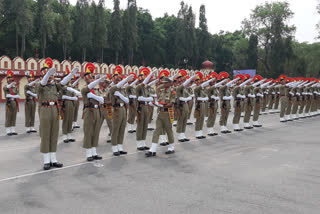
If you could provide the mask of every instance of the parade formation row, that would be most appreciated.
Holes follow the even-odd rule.
[[[200,139],[207,138],[202,130],[206,121],[208,136],[214,136],[219,134],[214,128],[218,110],[220,111],[220,133],[227,134],[231,132],[227,127],[228,118],[232,103],[234,108],[233,121],[233,131],[239,132],[244,130],[240,127],[240,120],[243,115],[243,129],[249,129],[263,127],[259,122],[259,115],[277,112],[280,107],[280,123],[318,115],[320,114],[320,80],[315,78],[290,78],[282,75],[277,79],[266,79],[258,75],[254,76],[239,74],[231,81],[227,72],[218,73],[213,72],[206,76],[199,72],[190,77],[184,69],[172,76],[168,70],[157,71],[146,68],[141,68],[139,74],[131,73],[125,76],[122,67],[117,66],[111,75],[94,75],[95,65],[91,63],[87,64],[84,72],[79,75],[78,69],[74,68],[71,72],[67,68],[62,80],[53,78],[57,70],[53,67],[53,62],[49,57],[40,72],[40,78],[35,80],[33,71],[28,74],[28,83],[24,88],[25,100],[25,124],[27,133],[37,132],[34,126],[37,102],[40,122],[39,131],[41,140],[40,149],[44,159],[44,170],[48,170],[53,167],[60,167],[64,165],[57,161],[56,154],[59,129],[59,120],[63,120],[62,124],[63,140],[66,144],[76,140],[72,135],[72,130],[80,127],[77,122],[80,96],[83,100],[83,148],[85,148],[87,161],[102,160],[97,151],[100,129],[105,119],[107,121],[109,132],[108,142],[111,142],[113,155],[117,156],[127,154],[123,147],[124,133],[128,123],[128,133],[136,133],[136,140],[137,150],[146,151],[145,156],[150,157],[156,156],[158,141],[163,146],[168,146],[167,155],[175,153],[175,146],[172,126],[176,126],[178,141],[183,142],[191,140],[185,135],[186,127],[190,122],[191,113],[194,108],[195,128],[195,138]],[[3,88],[6,99],[6,132],[8,136],[17,135],[15,130],[16,118],[19,107],[19,92],[16,86],[13,72],[7,71],[7,84]],[[154,108],[157,108],[156,124],[150,147],[146,141],[147,131],[152,129],[151,124]],[[86,84],[80,91],[78,85],[80,79],[84,80]]]

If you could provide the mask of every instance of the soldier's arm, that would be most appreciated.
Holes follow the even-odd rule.
[[[81,91],[82,97],[88,96],[87,95],[90,91],[91,90],[87,87],[84,87]]]
[[[24,94],[26,98],[28,96],[27,92],[29,89],[28,85],[27,83],[24,87]]]

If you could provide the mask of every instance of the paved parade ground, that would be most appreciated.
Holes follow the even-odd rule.
[[[320,209],[320,116],[292,122],[279,123],[279,114],[260,115],[263,128],[212,137],[200,141],[194,138],[194,126],[188,126],[186,134],[192,141],[177,144],[175,154],[168,156],[164,154],[166,148],[158,148],[157,157],[146,159],[143,152],[136,152],[135,135],[126,133],[124,149],[129,152],[127,156],[113,157],[110,144],[106,143],[107,130],[106,123],[102,126],[98,151],[103,157],[102,161],[91,163],[85,162],[85,151],[82,147],[83,132],[81,128],[75,131],[76,142],[64,144],[60,135],[57,156],[59,161],[63,162],[64,168],[47,171],[42,171],[43,161],[39,149],[40,140],[38,134],[25,134],[23,105],[20,106],[17,122],[18,136],[9,137],[5,136],[4,121],[4,105],[0,104],[0,111],[0,178],[0,213],[34,214],[87,213],[169,213],[213,213],[256,214],[260,213],[281,214],[285,213],[292,214],[318,214]],[[151,144],[152,131],[148,131],[147,143]],[[228,128],[232,128],[232,113],[229,117]],[[78,121],[82,128],[81,113]],[[37,130],[39,119],[37,114],[36,118]]]

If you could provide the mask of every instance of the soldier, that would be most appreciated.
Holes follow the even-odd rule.
[[[191,120],[191,115],[194,104],[194,96],[195,98],[194,92],[192,87],[188,87],[187,90],[187,91],[192,97],[193,98],[189,101],[188,102],[189,108],[189,112],[188,116],[187,125],[191,125],[193,124]]]
[[[261,107],[261,103],[264,96],[263,91],[262,93],[262,88],[266,87],[264,86],[260,86],[260,84],[261,84],[265,81],[260,75],[257,75],[253,78],[253,82],[255,82],[253,85],[253,93],[255,97],[254,105],[253,110],[253,127],[261,127],[263,126],[259,124],[259,118]]]
[[[275,102],[276,94],[275,90],[276,80],[273,80],[273,84],[269,86],[268,87],[268,113],[272,113],[274,112],[273,107],[273,106]]]
[[[145,154],[147,158],[148,157],[156,156],[157,142],[158,144],[159,138],[159,137],[163,129],[164,129],[167,135],[168,135],[169,143],[168,151],[164,154],[171,154],[175,153],[174,140],[173,132],[172,127],[172,123],[174,118],[173,107],[173,103],[175,102],[176,98],[176,91],[172,90],[170,86],[172,81],[167,77],[164,77],[162,81],[163,86],[160,90],[158,100],[158,101],[159,102],[153,103],[160,108],[156,122],[156,128],[153,134],[152,143],[150,150]]]
[[[266,109],[268,102],[268,97],[269,99],[268,92],[268,88],[266,87],[262,88],[261,88],[263,96],[261,100],[261,114],[267,114],[268,112],[267,113]],[[270,79],[267,81],[271,81]]]
[[[293,118],[294,120],[298,120],[299,118],[299,108],[301,104],[302,99],[300,88],[299,86],[302,84],[303,84],[303,78],[298,78],[296,79],[300,81],[300,84],[294,88],[293,93],[295,94],[296,98],[294,101],[293,106],[292,115],[293,113]]]
[[[135,85],[138,81],[138,78],[136,74],[135,73],[131,73],[128,75],[133,75],[134,77],[133,79],[128,82],[128,86],[126,88],[126,92],[129,98],[129,102],[128,125],[128,131],[129,133],[133,133],[137,131],[133,128],[136,117],[137,111],[137,106],[136,93],[136,89]]]
[[[236,83],[236,85],[233,90],[232,94],[234,101],[234,112],[233,123],[234,131],[243,131],[243,129],[241,129],[239,125],[241,114],[241,109],[243,108],[245,95],[244,95],[241,85],[245,79],[245,76],[241,74],[239,74],[234,78],[239,78]]]
[[[42,78],[37,88],[37,92],[40,109],[39,113],[40,115],[40,128],[41,126],[40,135],[41,139],[40,152],[43,153],[44,159],[44,170],[48,170],[52,167],[56,167],[59,168],[63,166],[63,164],[58,162],[56,156],[57,145],[59,129],[59,117],[60,113],[58,107],[59,92],[62,91],[62,87],[70,80],[72,76],[65,77],[61,82],[62,83],[56,84],[54,81],[54,75],[57,69],[52,68],[53,64],[52,60],[49,58],[45,60],[44,66],[41,70],[41,74]]]
[[[84,133],[83,146],[86,150],[86,157],[88,162],[96,160],[100,160],[103,158],[98,155],[96,149],[98,145],[101,125],[101,121],[103,116],[102,108],[101,110],[100,105],[104,103],[104,98],[96,95],[94,88],[98,83],[105,80],[106,76],[103,76],[95,81],[93,73],[96,67],[91,63],[87,63],[85,68],[85,72],[82,78],[86,81],[87,86],[82,89],[81,92],[83,99],[83,131]]]
[[[79,124],[77,122],[78,117],[79,103],[79,96],[77,101],[74,101],[74,111],[73,120],[72,129],[76,128],[80,128]],[[76,77],[77,76],[74,76],[71,81],[72,87],[74,89],[78,91],[80,91],[79,87],[78,86],[79,82],[81,79],[81,78],[80,76],[77,80]]]
[[[3,89],[6,99],[6,115],[5,113],[6,120],[5,125],[6,129],[6,133],[8,136],[17,135],[16,130],[15,132],[16,118],[17,113],[19,110],[19,103],[18,99],[20,99],[18,88],[16,86],[16,82],[14,82],[14,75],[12,71],[8,69],[7,74],[7,84],[9,85],[4,86]]]
[[[185,135],[186,128],[188,115],[189,115],[189,107],[188,103],[192,98],[190,94],[188,92],[186,88],[191,86],[192,82],[197,76],[198,75],[194,75],[194,76],[190,78],[182,84],[181,85],[177,87],[176,91],[177,101],[177,113],[178,115],[177,126],[176,130],[178,134],[178,141],[180,142],[191,141]],[[180,78],[185,80],[187,73],[184,69],[179,71]]]
[[[280,114],[280,122],[287,122],[288,118],[286,117],[285,119],[285,112],[288,106],[289,100],[288,96],[289,92],[289,87],[285,84],[290,81],[285,75],[281,75],[279,78],[280,84],[279,88],[280,96],[281,109]]]
[[[104,120],[106,120],[109,132],[107,136],[107,143],[111,143],[112,124],[112,107],[111,100],[109,92],[110,80],[111,77],[107,75],[107,77],[104,81],[99,83],[99,93],[98,91],[99,96],[103,97],[104,98],[104,102],[101,106],[102,110],[102,114],[101,127],[103,124]]]
[[[244,102],[244,109],[245,113],[243,123],[244,121],[244,128],[246,129],[250,129],[254,128],[250,125],[250,119],[254,104],[254,100],[255,96],[253,93],[253,88],[251,82],[248,82],[244,87],[243,91],[244,90],[245,99]],[[245,74],[244,77],[245,75],[246,80],[250,79],[252,80],[249,74]]]
[[[129,76],[122,80],[121,81],[122,68],[118,65],[114,70],[113,77],[112,75],[113,82],[115,85],[111,87],[109,91],[113,108],[113,126],[111,138],[112,148],[113,154],[114,156],[125,155],[128,153],[124,151],[123,150],[123,142],[125,129],[126,127],[127,119],[126,104],[128,104],[130,100],[126,97],[125,90],[123,87],[123,85],[133,78],[133,75],[129,75]]]
[[[160,95],[160,89],[164,88],[163,87],[162,81],[164,77],[169,77],[170,74],[169,71],[165,70],[162,70],[159,74],[159,82],[158,80],[157,84],[156,93],[158,98]],[[163,146],[168,146],[169,144],[166,133],[164,129],[162,129],[160,136],[160,145]],[[160,112],[160,108],[158,106],[157,111],[158,114]]]
[[[149,131],[153,131],[154,129],[152,125],[153,115],[154,110],[154,106],[151,104],[149,105],[148,120],[148,129]],[[157,96],[155,91],[152,85],[149,84],[153,81],[154,81],[153,79],[151,76],[150,82],[146,87],[149,95],[153,98],[153,101],[156,101]],[[154,83],[156,82],[152,82]]]
[[[35,116],[36,106],[36,99],[37,97],[35,84],[39,82],[40,81],[39,79],[35,80],[34,77],[34,73],[32,70],[27,77],[28,79],[28,84],[26,84],[24,88],[25,98],[26,99],[25,104],[25,121],[26,133],[30,133],[34,132],[35,133],[37,132],[34,127]]]
[[[207,93],[209,101],[208,100],[209,106],[207,124],[208,137],[209,136],[214,136],[219,134],[214,130],[214,128],[215,122],[218,109],[218,103],[220,99],[218,90],[216,86],[215,85],[217,81],[218,74],[214,72],[212,72],[211,74],[210,72],[209,78],[213,80],[209,82],[209,88],[207,89]]]
[[[139,78],[138,85],[136,88],[136,96],[138,101],[137,114],[137,127],[136,138],[137,150],[144,151],[142,150],[147,150],[150,148],[146,146],[146,139],[149,119],[149,113],[150,109],[149,107],[149,103],[153,101],[153,99],[150,95],[148,90],[147,89],[147,84],[151,78],[153,73],[147,68],[142,68],[140,71],[138,78]]]
[[[62,128],[63,138],[63,142],[66,143],[73,142],[76,140],[75,139],[72,135],[72,126],[74,119],[75,104],[73,103],[78,102],[78,97],[76,97],[81,95],[81,93],[80,92],[72,88],[71,84],[65,84],[65,87],[63,87],[62,94],[62,99],[63,119]],[[66,78],[66,77],[70,76],[70,72],[68,66],[67,69],[64,75],[64,80],[70,80]],[[77,68],[73,69],[72,74],[74,74],[79,70]],[[72,75],[70,79],[74,76]]]
[[[196,119],[195,130],[197,139],[202,139],[207,138],[203,135],[203,131],[202,131],[204,123],[205,114],[206,110],[206,106],[205,104],[208,100],[207,94],[206,94],[204,89],[201,84],[202,84],[203,74],[200,72],[196,72],[197,76],[195,82],[197,85],[198,86],[194,89],[195,99],[195,109],[194,116]]]
[[[299,114],[299,118],[305,118],[304,109],[305,109],[306,101],[306,95],[304,91],[305,90],[305,86],[304,85],[308,83],[308,82],[307,78],[306,78],[303,83],[298,86],[299,90],[298,91],[300,95],[300,101]]]
[[[280,81],[279,79],[276,79],[276,82],[278,85],[279,86],[274,88],[275,92],[276,96],[275,94],[275,99],[273,113],[278,113],[279,111],[280,95],[279,87]]]
[[[227,79],[229,76],[229,74],[225,72],[220,72],[217,79],[222,82],[223,82],[220,88],[219,89],[220,102],[221,114],[219,124],[220,124],[221,132],[221,133],[226,134],[230,133],[232,132],[228,130],[227,125],[228,118],[230,110],[231,107],[230,102],[232,98],[229,86],[231,86],[236,79],[227,83],[223,80],[227,80]]]

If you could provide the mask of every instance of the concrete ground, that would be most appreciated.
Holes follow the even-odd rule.
[[[166,147],[158,148],[157,157],[146,159],[143,152],[137,152],[135,148],[135,134],[126,133],[125,148],[128,152],[128,156],[113,157],[110,144],[106,144],[107,128],[105,123],[102,127],[98,151],[103,157],[102,161],[91,163],[85,162],[85,152],[82,146],[83,133],[81,128],[75,131],[76,143],[62,144],[60,135],[57,157],[66,167],[56,170],[42,171],[42,157],[39,151],[40,140],[38,134],[24,134],[24,112],[22,104],[17,122],[18,136],[10,137],[4,136],[5,132],[4,128],[0,128],[0,208],[0,213],[30,213],[35,214],[56,213],[140,213],[231,213],[256,214],[261,213],[280,214],[284,213],[293,214],[297,213],[318,214],[320,209],[320,137],[319,132],[320,116],[287,123],[280,123],[278,114],[261,115],[263,127],[238,133],[208,137],[202,141],[194,139],[194,125],[188,126],[186,135],[191,138],[190,142],[177,144],[175,154],[168,156],[164,154]],[[4,127],[4,105],[0,104],[0,127]],[[148,131],[147,143],[151,143],[152,131]],[[231,129],[231,113],[228,127]],[[81,126],[83,121],[79,119]]]

